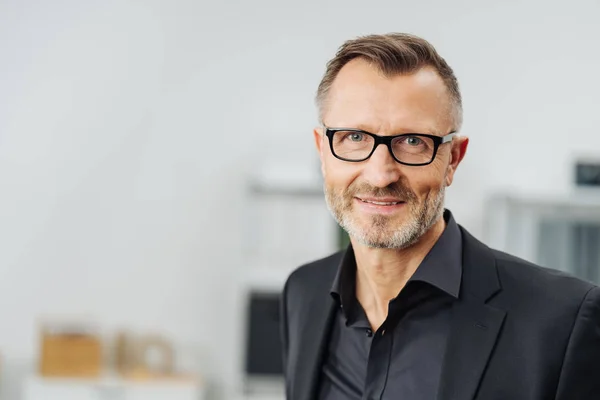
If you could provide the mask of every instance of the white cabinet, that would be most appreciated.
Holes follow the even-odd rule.
[[[144,382],[107,378],[95,380],[83,379],[66,379],[31,377],[26,380],[23,392],[23,400],[204,400],[204,390],[200,383],[192,381],[150,381]]]
[[[187,384],[172,384],[168,385],[160,384],[130,384],[126,389],[125,400],[162,400],[171,399],[176,400],[180,399],[184,400],[200,400],[202,397],[199,392],[198,388],[193,385]]]
[[[600,189],[577,191],[565,196],[522,195],[515,194],[492,197],[487,205],[486,216],[486,233],[484,238],[487,244],[497,249],[502,250],[543,266],[565,271],[578,277],[596,283],[600,283]]]
[[[30,379],[26,384],[24,390],[24,400],[36,400],[40,399],[49,400],[100,400],[102,397],[97,388],[92,385],[72,381],[68,382],[50,381],[46,382],[39,380]]]

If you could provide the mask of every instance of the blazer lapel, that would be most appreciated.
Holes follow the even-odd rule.
[[[325,355],[330,337],[333,318],[336,310],[337,304],[331,295],[332,285],[340,268],[346,257],[354,256],[350,245],[346,250],[340,252],[327,264],[319,267],[322,274],[312,285],[312,290],[303,293],[303,299],[305,303],[301,309],[301,315],[297,317],[302,323],[302,329],[298,336],[297,354],[294,369],[295,378],[292,383],[290,400],[315,400],[317,393],[321,366]]]
[[[485,368],[505,317],[505,312],[483,304],[477,304],[471,301],[459,301],[454,308],[452,325],[440,383],[439,400],[472,400],[475,395]]]
[[[495,259],[489,248],[478,241],[463,229],[463,277],[460,298],[454,305],[452,323],[442,370],[438,400],[472,400],[475,396],[485,369],[497,339],[506,315],[505,311],[493,307],[485,303],[500,290],[500,285],[495,264]]]

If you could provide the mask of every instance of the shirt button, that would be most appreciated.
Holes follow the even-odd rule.
[[[372,337],[373,335],[373,331],[371,329],[367,329],[366,332],[367,337]]]

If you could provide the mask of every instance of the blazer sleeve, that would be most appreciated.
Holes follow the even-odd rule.
[[[594,286],[587,294],[581,304],[571,333],[560,374],[556,396],[556,400],[589,399],[600,399],[600,378],[598,374],[600,363],[600,288]]]

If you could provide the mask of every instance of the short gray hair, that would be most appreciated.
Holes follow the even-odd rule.
[[[388,33],[390,34],[362,36],[345,42],[338,50],[334,58],[327,63],[326,71],[318,87],[316,98],[316,102],[319,112],[319,119],[322,123],[326,99],[334,81],[342,67],[355,58],[361,58],[367,60],[378,68],[388,77],[396,75],[412,73],[423,67],[428,66],[434,68],[443,81],[449,93],[452,105],[454,128],[457,132],[462,124],[462,99],[457,79],[452,69],[429,42],[419,37],[404,33]]]

